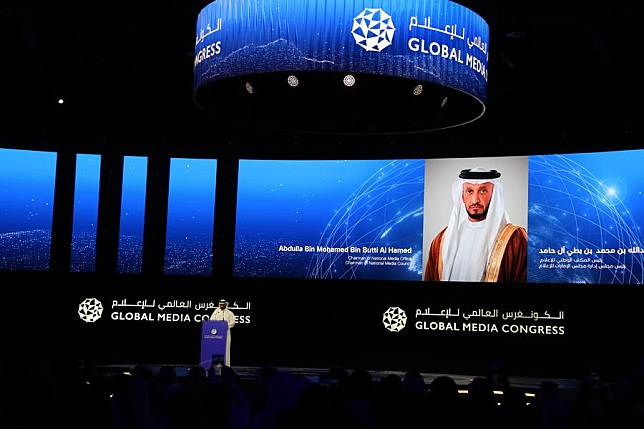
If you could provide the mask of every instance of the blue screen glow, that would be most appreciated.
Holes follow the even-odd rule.
[[[424,209],[424,195],[428,182],[444,180],[438,169],[425,175],[424,160],[320,161],[273,161],[241,160],[239,174],[233,275],[244,277],[347,279],[420,280],[422,271],[423,223],[431,219]],[[527,256],[524,263],[527,268],[527,283],[640,284],[644,283],[644,180],[644,150],[631,151],[529,156],[527,165],[528,191],[512,194],[515,204],[525,204],[527,215]]]
[[[49,265],[56,165],[57,153],[6,149],[0,149],[0,270],[49,270]]]
[[[235,236],[234,275],[246,277],[275,277],[341,279],[379,279],[420,280],[422,272],[422,245],[424,160],[334,161],[266,161],[242,160],[239,167],[237,218]],[[386,256],[390,249],[399,249],[403,253]]]
[[[342,0],[274,0],[258,2],[253,0],[217,0],[205,7],[198,16],[195,39],[194,76],[195,90],[209,82],[236,76],[279,71],[330,71],[353,72],[403,77],[421,81],[427,81],[461,90],[481,100],[486,99],[489,32],[489,26],[479,15],[457,3],[446,0],[378,0],[349,2]]]
[[[165,274],[196,275],[207,275],[211,274],[215,199],[216,177],[216,160],[173,158],[171,161],[167,229],[165,268]]]
[[[146,189],[147,177],[147,157],[128,156],[124,158],[120,226],[120,231],[118,255],[118,272],[125,273],[140,273],[142,265]]]
[[[644,174],[641,167],[644,162],[644,150],[633,151],[535,156],[529,158],[529,212],[528,281],[542,283],[642,284],[644,280],[644,236],[641,229],[644,224]]]
[[[101,159],[100,155],[93,155],[79,154],[77,157],[75,186],[71,262],[71,271],[82,272],[90,272],[95,270],[96,256],[96,240],[100,178],[100,169]]]

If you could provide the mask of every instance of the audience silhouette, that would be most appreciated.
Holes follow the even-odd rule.
[[[183,377],[178,376],[174,367],[164,366],[155,374],[147,367],[141,366],[112,375],[98,372],[86,367],[75,371],[73,403],[79,408],[76,423],[85,428],[116,429],[260,429],[329,428],[333,429],[466,428],[477,427],[546,429],[583,428],[644,428],[644,359],[634,370],[621,378],[610,382],[604,381],[598,368],[593,368],[572,388],[568,386],[564,389],[555,381],[543,381],[537,390],[513,386],[504,371],[492,367],[488,376],[472,378],[468,385],[458,386],[452,377],[436,376],[428,385],[419,371],[409,371],[402,377],[392,373],[381,374],[377,379],[368,371],[361,369],[350,371],[336,367],[318,377],[278,371],[270,366],[260,367],[254,377],[240,378],[230,367],[223,367],[220,375],[197,367],[190,368]]]

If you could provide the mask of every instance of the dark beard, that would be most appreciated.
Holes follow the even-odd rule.
[[[468,212],[470,211],[467,212],[469,217],[472,219],[477,220],[482,220],[486,218],[488,212],[489,206],[481,213],[476,214],[472,214]]]

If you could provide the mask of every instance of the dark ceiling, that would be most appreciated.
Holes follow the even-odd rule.
[[[477,123],[456,130],[409,136],[364,139],[283,134],[233,127],[200,110],[192,101],[192,61],[196,16],[207,1],[120,2],[100,0],[33,3],[15,0],[0,6],[0,35],[7,44],[2,69],[1,132],[23,143],[72,141],[100,148],[107,142],[135,151],[156,148],[249,157],[323,157],[488,155],[643,147],[639,139],[642,131],[641,31],[644,2],[606,2],[601,6],[582,5],[570,2],[468,1],[460,2],[478,12],[491,24],[489,99],[487,115]]]

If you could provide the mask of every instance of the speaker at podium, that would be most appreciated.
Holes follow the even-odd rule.
[[[230,366],[229,357],[229,353],[227,353],[227,345],[229,341],[228,332],[228,323],[224,320],[207,320],[202,323],[200,366],[207,371],[212,367],[216,367],[222,365]]]

